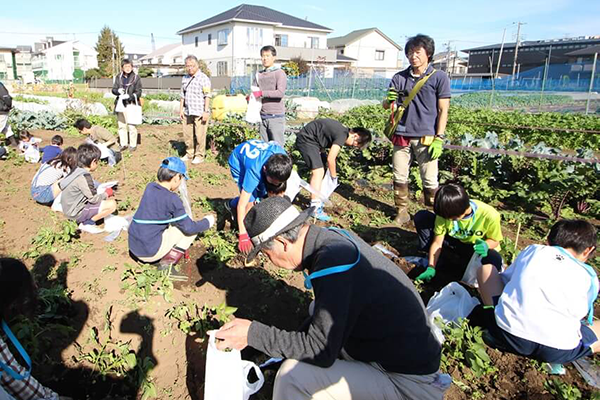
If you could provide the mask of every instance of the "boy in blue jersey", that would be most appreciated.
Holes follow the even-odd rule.
[[[283,191],[287,180],[290,176],[292,169],[292,161],[283,148],[275,142],[264,142],[260,140],[253,139],[240,144],[234,149],[229,158],[230,171],[240,190],[240,195],[229,203],[232,210],[236,209],[235,213],[238,223],[238,249],[245,254],[251,251],[253,247],[243,222],[246,214],[258,199],[266,198],[269,193],[278,193]]]

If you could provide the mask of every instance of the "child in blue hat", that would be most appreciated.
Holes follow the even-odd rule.
[[[198,234],[213,226],[215,219],[211,214],[199,221],[193,221],[184,208],[182,200],[176,193],[184,179],[189,179],[186,167],[183,161],[176,157],[168,157],[162,161],[157,173],[157,182],[148,183],[130,227],[128,240],[130,252],[139,260],[146,263],[152,263],[160,261],[160,269],[170,269],[170,277],[175,280],[187,280],[187,277],[172,267],[184,256]]]

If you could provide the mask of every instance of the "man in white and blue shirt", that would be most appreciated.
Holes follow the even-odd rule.
[[[489,332],[500,347],[517,354],[552,364],[560,364],[573,361],[599,351],[600,321],[593,322],[593,304],[598,294],[598,279],[595,269],[585,262],[592,256],[597,244],[596,230],[590,223],[580,220],[561,220],[552,227],[548,237],[548,245],[531,245],[522,251],[511,266],[501,274],[491,265],[484,265],[478,273],[479,289],[485,306],[494,308],[494,316],[488,323]]]

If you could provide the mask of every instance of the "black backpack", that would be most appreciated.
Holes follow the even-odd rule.
[[[12,98],[5,87],[1,82],[0,84],[0,112],[3,112],[10,111],[12,107]]]

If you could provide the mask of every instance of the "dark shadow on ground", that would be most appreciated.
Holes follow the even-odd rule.
[[[137,355],[138,366],[130,369],[121,377],[109,375],[103,377],[98,374],[97,370],[86,367],[68,367],[62,360],[62,352],[73,344],[80,334],[88,319],[90,310],[89,306],[83,301],[58,301],[48,293],[59,293],[63,290],[68,290],[67,283],[69,263],[65,261],[58,263],[54,255],[46,254],[37,259],[32,270],[40,292],[40,305],[36,319],[43,323],[43,332],[39,334],[38,347],[40,355],[31,354],[34,364],[34,376],[43,384],[51,388],[62,396],[67,396],[74,399],[103,400],[135,400],[140,393],[140,386],[148,371],[143,368],[145,359],[156,365],[156,359],[153,353],[152,342],[154,327],[152,319],[140,316],[135,310],[123,318],[120,328],[121,332],[139,334],[142,339],[139,348],[133,352]],[[91,352],[93,344],[87,342],[89,334],[83,334],[80,345],[83,352]],[[104,329],[100,326],[99,331]]]
[[[396,210],[392,205],[383,202],[366,194],[361,193],[362,191],[357,191],[355,187],[349,184],[341,183],[339,187],[336,190],[336,194],[337,193],[345,199],[349,201],[354,201],[369,209],[383,211],[386,215],[390,216],[394,214]],[[370,190],[374,190],[369,187],[364,189],[365,191]]]

